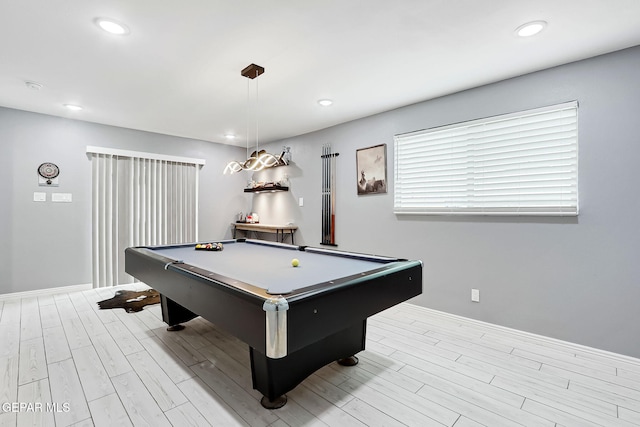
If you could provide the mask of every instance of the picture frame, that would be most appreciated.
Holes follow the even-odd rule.
[[[387,192],[387,174],[386,151],[386,143],[377,145],[356,150],[356,166],[357,188],[357,195],[383,194]]]

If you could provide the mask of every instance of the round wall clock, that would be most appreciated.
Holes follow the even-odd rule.
[[[38,168],[38,174],[46,180],[47,184],[51,184],[54,178],[58,177],[60,171],[57,165],[52,163],[42,163]]]

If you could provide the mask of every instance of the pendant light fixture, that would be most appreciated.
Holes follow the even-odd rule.
[[[259,150],[258,115],[257,106],[258,108],[258,85],[256,80],[255,89],[256,87],[256,139],[255,150],[249,156],[249,140],[248,123],[247,126],[247,158],[244,162],[232,161],[225,166],[224,174],[238,172],[243,170],[254,171],[259,171],[266,168],[288,165],[290,158],[290,153],[286,149],[278,156],[268,153],[264,150]],[[255,64],[250,64],[241,71],[241,76],[253,80],[265,72],[264,68]],[[249,105],[249,85],[247,90],[248,98],[247,102]],[[247,123],[249,122],[249,118],[247,118]]]

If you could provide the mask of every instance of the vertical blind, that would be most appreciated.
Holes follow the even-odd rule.
[[[471,214],[494,215],[578,215],[578,168],[577,101],[563,104],[398,135],[394,136],[395,144],[394,212],[400,214]]]
[[[93,188],[92,194],[93,262],[93,287],[103,287],[134,282],[133,278],[124,272],[124,249],[131,246],[158,245],[191,242],[196,241],[198,236],[198,176],[201,163],[168,160],[158,158],[136,157],[147,153],[125,152],[126,155],[91,151]]]

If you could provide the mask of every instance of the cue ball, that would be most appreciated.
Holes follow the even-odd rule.
[[[292,258],[291,264],[294,268],[295,267],[299,266],[299,260],[295,258],[293,260]]]

